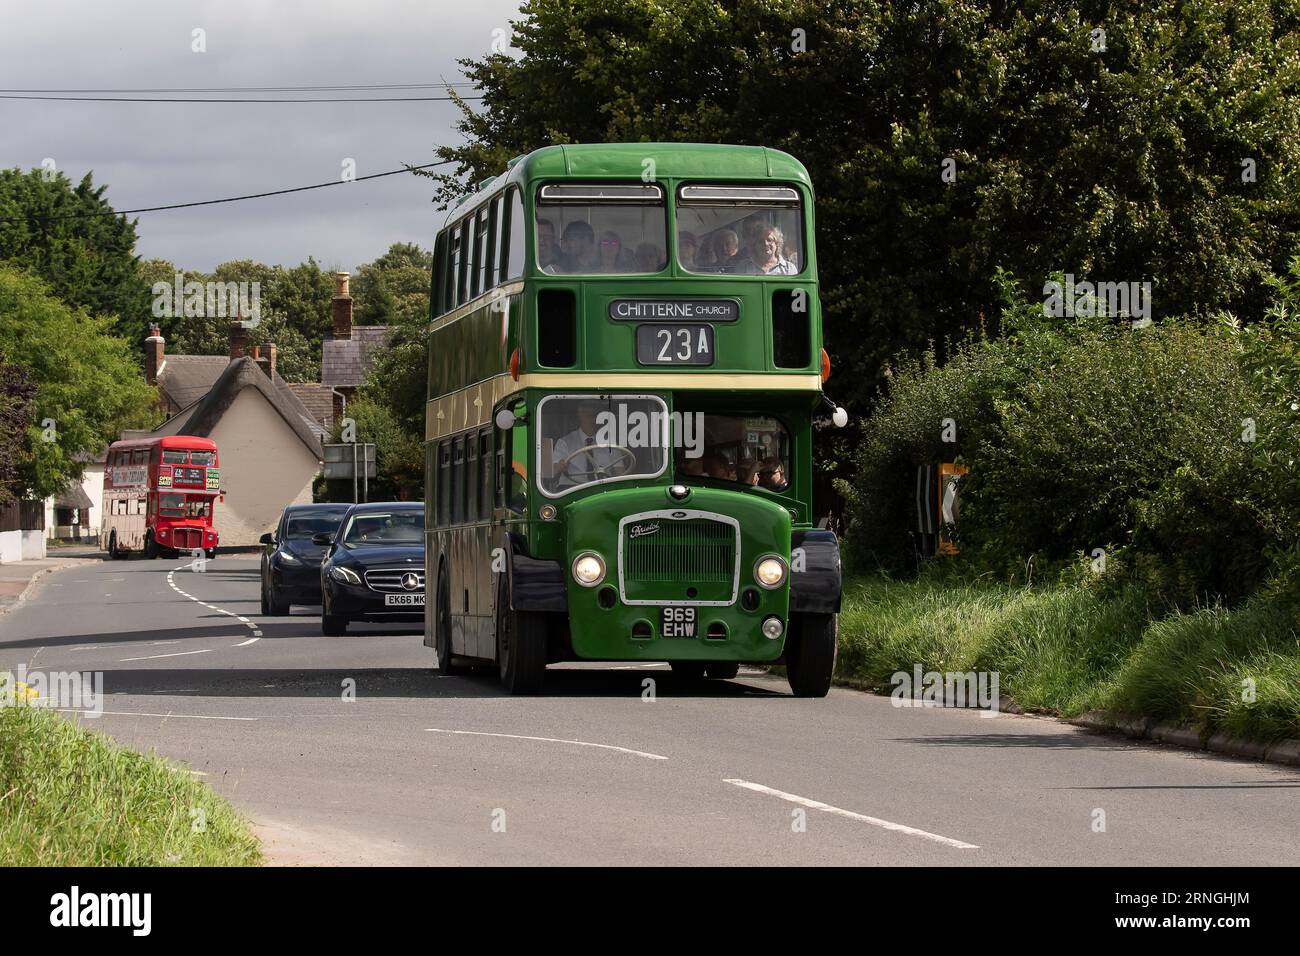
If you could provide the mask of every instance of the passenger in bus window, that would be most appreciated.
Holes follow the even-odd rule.
[[[772,491],[784,491],[788,484],[785,476],[783,462],[778,458],[772,457],[761,462],[755,473],[758,485]]]
[[[598,271],[608,273],[625,273],[635,271],[635,261],[631,253],[623,247],[622,241],[618,234],[612,230],[606,230],[601,235],[599,253],[599,264]]]
[[[739,240],[735,231],[730,229],[722,229],[713,234],[713,239],[715,270],[723,272],[729,272],[734,271],[731,267],[735,261],[739,250]]]
[[[677,248],[679,261],[682,267],[691,270],[695,269],[698,246],[698,242],[694,234],[685,230],[678,232]]]
[[[797,272],[794,266],[783,254],[783,234],[779,228],[768,224],[763,224],[756,228],[747,255],[736,258],[726,271],[742,274],[774,274],[789,275]]]
[[[651,243],[641,243],[636,247],[635,255],[636,271],[644,273],[656,273],[662,270],[666,263],[665,255],[658,247]]]
[[[537,263],[540,270],[549,273],[555,273],[558,253],[555,237],[554,224],[548,219],[540,217],[537,221]]]
[[[575,220],[565,225],[561,239],[561,253],[556,262],[556,272],[573,274],[596,271],[597,259],[594,232],[590,224],[582,220]]]

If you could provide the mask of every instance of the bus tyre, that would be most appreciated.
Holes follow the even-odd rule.
[[[152,534],[148,533],[145,538],[144,555],[146,559],[152,560],[158,558],[158,548],[155,540]]]
[[[729,680],[737,677],[739,668],[739,662],[712,662],[705,665],[704,676],[709,679],[716,679]]]
[[[462,669],[452,663],[449,584],[446,569],[442,568],[439,573],[437,591],[437,602],[434,639],[438,665],[435,671],[443,676],[452,676]]]
[[[501,681],[507,691],[513,695],[537,693],[543,687],[546,667],[547,637],[545,618],[541,614],[516,611],[509,606],[508,593],[504,584],[501,590],[503,600],[499,603],[497,635],[497,662]]]
[[[829,691],[837,653],[837,614],[822,614],[800,613],[791,615],[790,630],[786,645],[785,656],[788,680],[795,697],[825,697]]]

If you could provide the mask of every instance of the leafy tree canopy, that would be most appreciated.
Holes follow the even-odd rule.
[[[75,457],[80,453],[95,453],[125,428],[150,427],[156,419],[155,394],[140,376],[133,346],[112,334],[113,320],[63,303],[42,279],[0,262],[0,353],[6,361],[25,368],[36,387],[26,430],[27,449],[18,466],[14,489],[21,496],[47,497],[81,476],[82,467]]]
[[[7,260],[42,277],[56,296],[74,307],[84,307],[94,314],[117,317],[117,332],[132,341],[143,337],[147,328],[149,297],[137,279],[136,222],[115,214],[105,197],[106,185],[95,186],[88,172],[76,186],[61,172],[49,176],[45,170],[0,169],[0,260]]]
[[[462,102],[464,145],[436,150],[455,172],[433,176],[443,203],[502,170],[508,158],[554,142],[697,141],[766,145],[787,150],[805,163],[818,190],[817,225],[828,345],[842,373],[829,383],[836,398],[866,410],[891,356],[955,338],[999,315],[998,269],[1033,291],[1058,271],[1095,281],[1151,281],[1157,319],[1188,312],[1205,318],[1224,308],[1257,315],[1269,297],[1264,278],[1280,271],[1297,249],[1300,149],[1300,11],[1291,0],[1156,0],[1147,4],[927,0],[906,4],[869,0],[829,4],[814,0],[660,3],[655,0],[529,0],[514,27],[516,56],[497,54],[461,62],[485,95],[480,106]]]

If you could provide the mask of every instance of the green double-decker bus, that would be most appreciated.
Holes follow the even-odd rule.
[[[735,677],[740,663],[783,663],[796,696],[825,696],[834,666],[841,580],[838,540],[813,522],[812,425],[829,406],[821,389],[830,367],[822,343],[813,224],[813,190],[805,168],[789,155],[759,146],[640,144],[550,146],[524,156],[450,211],[435,246],[426,424],[426,644],[434,648],[439,671],[493,663],[512,694],[539,690],[549,663],[565,661],[664,662],[686,679]]]

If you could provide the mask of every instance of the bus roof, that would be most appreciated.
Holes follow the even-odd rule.
[[[115,441],[109,446],[109,450],[140,448],[158,446],[165,449],[172,448],[181,448],[193,450],[217,450],[216,443],[210,439],[196,436],[178,435],[152,437],[150,438],[130,439]]]
[[[449,209],[443,225],[454,222],[468,209],[475,208],[487,196],[502,190],[510,183],[528,183],[545,179],[577,178],[582,179],[638,179],[646,172],[645,160],[653,159],[655,178],[733,181],[778,180],[798,183],[812,193],[811,180],[804,165],[788,153],[766,147],[692,143],[616,143],[612,144],[569,144],[544,147],[510,161],[505,172],[489,180],[473,194],[465,197]]]

